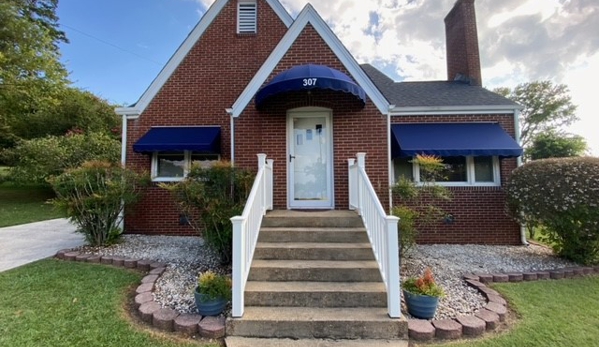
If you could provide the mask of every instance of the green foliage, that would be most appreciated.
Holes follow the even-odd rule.
[[[418,229],[427,227],[439,222],[446,214],[442,209],[435,205],[436,202],[451,200],[451,192],[446,187],[436,184],[436,180],[438,180],[444,169],[443,160],[435,156],[419,155],[411,162],[419,165],[421,182],[417,183],[403,177],[399,179],[392,188],[393,194],[400,199],[393,200],[400,202],[391,209],[392,215],[401,218],[398,225],[400,244],[400,255],[402,256],[412,248],[416,243],[416,239],[418,235]]]
[[[555,131],[547,131],[537,135],[534,139],[528,151],[528,155],[531,160],[535,160],[549,158],[572,157],[584,155],[587,149],[587,145],[586,141],[582,136],[567,134]]]
[[[216,250],[220,255],[223,263],[230,263],[232,259],[232,225],[230,218],[242,213],[253,183],[254,177],[249,171],[231,166],[229,162],[219,162],[208,169],[193,165],[188,175],[183,181],[169,184],[161,184],[160,187],[167,189],[171,192],[181,212],[186,216],[190,226],[204,237],[208,244]]]
[[[78,232],[84,234],[86,241],[93,246],[99,246],[113,243],[120,235],[121,231],[119,227],[125,207],[137,201],[140,194],[138,187],[148,182],[147,177],[136,173],[113,163],[98,161],[84,162],[81,167],[66,170],[63,174],[48,179],[57,196],[52,201],[54,205],[65,212],[72,222],[78,226]]]
[[[227,300],[231,300],[232,292],[232,282],[230,277],[222,275],[219,275],[212,271],[210,270],[200,274],[198,278],[198,289],[200,294],[208,295],[209,300],[213,300],[223,298]]]
[[[65,88],[56,98],[55,104],[46,105],[35,112],[23,115],[12,120],[10,125],[14,136],[23,139],[30,139],[51,136],[61,136],[71,132],[78,133],[85,133],[96,132],[109,134],[113,132],[120,132],[120,120],[114,110],[114,106],[90,93],[76,88]]]
[[[498,88],[493,91],[504,96],[523,106],[520,116],[520,127],[521,133],[520,138],[522,146],[527,150],[536,136],[544,132],[551,130],[556,130],[563,126],[569,125],[578,119],[576,115],[576,106],[572,103],[567,85],[561,84],[554,84],[550,81],[534,81],[520,84],[513,89],[505,88]],[[527,152],[524,156],[528,156]]]
[[[595,263],[599,261],[599,158],[587,157],[543,159],[530,162],[516,169],[512,174],[506,186],[507,200],[507,206],[510,214],[514,219],[531,227],[543,226],[548,242],[554,245],[554,249],[559,256],[581,263]]]
[[[402,288],[408,292],[419,295],[424,295],[436,297],[443,297],[445,294],[443,289],[435,282],[434,277],[430,268],[427,268],[424,273],[421,277],[411,277],[406,279],[402,284]]]
[[[75,134],[68,136],[52,136],[24,141],[15,147],[4,151],[4,160],[13,165],[9,173],[9,178],[15,182],[34,183],[45,183],[48,177],[59,175],[66,169],[80,166],[84,161],[99,160],[115,163],[120,160],[120,143],[111,136],[103,133],[90,133],[88,134]]]

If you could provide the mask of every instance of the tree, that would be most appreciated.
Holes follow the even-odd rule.
[[[528,155],[531,160],[535,160],[547,158],[574,157],[584,155],[587,149],[587,145],[586,141],[582,136],[569,134],[551,130],[538,135],[534,138],[530,147],[528,150]]]
[[[527,150],[531,145],[533,140],[538,134],[553,130],[559,130],[561,126],[566,126],[571,124],[578,119],[576,115],[576,106],[572,103],[567,85],[561,84],[554,84],[550,81],[535,81],[520,84],[513,89],[503,87],[493,90],[497,93],[506,97],[523,106],[520,116],[520,135],[521,145]]]
[[[0,143],[10,143],[14,141],[10,127],[12,120],[28,114],[33,114],[46,105],[50,105],[56,103],[56,96],[68,83],[66,70],[60,61],[59,43],[67,41],[64,33],[58,29],[58,19],[55,13],[58,0],[2,0],[0,5]]]

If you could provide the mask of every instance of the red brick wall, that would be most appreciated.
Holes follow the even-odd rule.
[[[519,225],[509,218],[505,212],[505,194],[503,187],[510,174],[517,166],[517,160],[513,158],[500,159],[501,177],[501,187],[449,187],[453,194],[453,200],[439,205],[443,210],[454,215],[456,221],[452,224],[445,224],[440,221],[437,225],[426,229],[421,229],[418,239],[418,243],[450,243],[507,244],[520,244],[520,230]],[[407,116],[391,117],[392,124],[411,123],[472,122],[498,122],[505,131],[513,137],[515,136],[514,119],[512,114],[499,114],[495,115]],[[394,203],[400,200],[395,196]]]
[[[287,205],[286,115],[288,110],[304,106],[324,107],[332,110],[333,117],[332,128],[333,129],[335,209],[348,209],[348,177],[347,158],[354,158],[357,152],[367,152],[366,169],[384,206],[388,206],[388,173],[387,128],[386,117],[380,114],[369,99],[363,109],[353,95],[323,90],[312,90],[310,94],[304,91],[275,96],[262,111],[257,111],[253,101],[241,115],[236,124],[236,162],[242,166],[255,165],[255,153],[262,152],[267,154],[269,158],[274,159],[274,178],[275,182],[274,203],[276,209],[285,209]],[[277,66],[266,83],[275,75],[294,66],[310,63],[325,65],[348,73],[341,63],[314,29],[309,24]],[[258,133],[261,141],[256,141]]]
[[[240,35],[236,34],[237,9],[237,1],[230,1],[215,19],[143,113],[138,119],[128,121],[127,152],[127,166],[142,170],[150,170],[150,155],[134,153],[131,146],[153,126],[220,125],[222,130],[221,139],[222,157],[230,160],[230,118],[225,112],[235,101],[287,30],[282,21],[264,0],[258,0],[258,33]],[[180,225],[177,210],[167,191],[152,186],[138,205],[128,211],[125,228],[129,233],[148,233],[193,234],[192,228]],[[256,169],[256,159],[249,166]]]
[[[482,81],[477,30],[475,11],[474,0],[458,0],[445,19],[447,68],[448,80],[453,80],[458,73],[471,78],[471,85],[482,86]]]

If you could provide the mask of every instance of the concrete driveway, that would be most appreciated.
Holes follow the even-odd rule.
[[[67,219],[63,218],[8,227],[0,228],[0,272],[10,269],[41,259],[53,256],[58,250],[80,246],[84,244],[84,235],[73,232],[77,229]]]

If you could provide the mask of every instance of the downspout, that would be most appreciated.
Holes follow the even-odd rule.
[[[233,115],[233,110],[232,108],[228,108],[224,110],[226,111],[226,112],[230,117],[230,161],[232,166],[235,166],[235,120],[234,122],[235,117]]]
[[[121,164],[124,168],[126,164],[127,142],[127,136],[128,124],[127,115],[123,113],[122,118],[122,123],[121,146]],[[118,227],[123,233],[124,229],[124,210],[123,208],[119,214],[119,223]]]
[[[517,142],[520,146],[520,141],[521,133],[519,121],[520,113],[520,109],[514,109],[514,118],[515,136],[516,144]],[[521,223],[520,226],[520,234],[522,246],[523,245],[529,246],[529,242],[527,241],[526,232],[526,227],[525,225]],[[522,156],[521,156],[517,158],[517,165],[518,167],[522,165],[523,164],[522,160]]]
[[[393,206],[393,202],[392,185],[394,181],[393,172],[393,167],[391,149],[391,109],[395,108],[395,105],[390,105],[388,110],[387,117],[387,139],[388,161],[388,183],[389,205],[389,213],[391,213]]]

